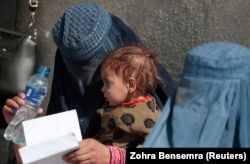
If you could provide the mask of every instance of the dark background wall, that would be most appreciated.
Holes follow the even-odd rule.
[[[161,54],[161,61],[177,83],[182,70],[185,55],[190,49],[199,44],[210,41],[218,40],[231,41],[239,43],[250,47],[250,0],[93,0],[109,12],[119,17],[133,29],[140,37],[143,40],[154,48],[159,50]],[[53,72],[54,57],[56,48],[51,36],[51,28],[58,17],[63,13],[65,9],[73,5],[83,2],[87,2],[87,0],[38,0],[39,4],[35,15],[36,21],[34,25],[38,30],[37,41],[38,48],[37,61],[37,65],[44,64],[50,66]],[[28,0],[0,0],[0,28],[9,28],[28,35],[32,32],[29,28],[30,18],[28,6]],[[3,151],[4,139],[1,139],[0,163],[5,164],[7,160],[7,155],[8,151]],[[42,107],[46,109],[49,97],[50,90]],[[51,82],[53,74],[49,77]],[[15,2],[15,5],[10,4]],[[2,135],[2,130],[0,133]]]
[[[0,0],[0,15],[1,13],[0,20],[0,28],[8,29],[11,30],[15,30],[15,26],[16,12],[16,0]]]

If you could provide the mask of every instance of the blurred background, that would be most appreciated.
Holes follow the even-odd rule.
[[[84,2],[95,2],[111,13],[119,17],[130,27],[135,31],[142,40],[156,50],[159,50],[161,57],[161,61],[174,80],[178,83],[186,53],[193,47],[206,42],[218,40],[229,41],[235,42],[250,47],[250,1],[248,0],[157,0],[94,0],[90,1],[84,0],[38,0],[38,6],[35,11],[35,23],[33,27],[37,27],[37,59],[36,63],[37,67],[41,64],[47,65],[52,69],[52,73],[50,77],[50,85],[53,74],[54,59],[56,48],[51,36],[51,29],[58,17],[62,15],[67,7]],[[30,21],[29,0],[0,0],[0,28],[12,30],[28,35],[33,32],[29,27]],[[1,132],[0,141],[0,164],[6,164],[11,160],[8,160],[12,149],[10,144],[4,140]],[[50,90],[43,104],[43,108],[46,109],[50,93]]]

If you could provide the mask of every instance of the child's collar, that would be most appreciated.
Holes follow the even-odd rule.
[[[131,101],[120,104],[123,106],[132,106],[143,103],[152,101],[152,97],[147,95],[148,96],[142,97],[140,97],[136,99],[131,100]]]

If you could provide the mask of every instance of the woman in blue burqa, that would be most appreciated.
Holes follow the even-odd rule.
[[[53,79],[51,93],[46,115],[52,114],[73,109],[76,109],[78,116],[83,139],[85,138],[92,137],[97,126],[96,119],[96,110],[102,106],[105,100],[101,91],[101,88],[103,84],[100,73],[100,65],[103,59],[109,51],[126,44],[142,43],[137,35],[122,21],[117,17],[107,12],[95,3],[82,3],[68,8],[64,13],[55,23],[52,30],[52,36],[55,43],[58,47],[55,58]],[[166,93],[162,95],[167,97],[172,94],[175,87],[175,84],[171,77],[161,64],[159,65],[159,69],[165,81],[167,89],[162,92]],[[160,102],[157,94],[153,93],[158,103],[160,108],[162,103],[166,102]]]
[[[140,40],[134,32],[118,18],[115,16],[110,14],[94,3],[81,3],[83,4],[73,6],[67,9],[64,13],[55,23],[52,29],[52,37],[58,48],[55,57],[53,79],[51,93],[46,115],[67,111],[76,108],[78,116],[83,138],[91,137],[93,135],[96,125],[94,120],[96,109],[100,108],[104,102],[103,93],[101,93],[102,82],[100,74],[100,64],[107,53],[111,50],[124,44],[133,43],[140,43]]]
[[[161,116],[144,143],[143,147],[230,147],[250,147],[250,71],[250,49],[244,46],[234,43],[217,41],[203,44],[196,47],[189,51],[186,58],[182,75],[180,79],[180,83],[174,95],[169,98],[164,108]]]

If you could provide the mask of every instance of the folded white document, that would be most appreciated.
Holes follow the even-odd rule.
[[[75,136],[74,133],[67,133],[67,134],[59,136],[56,137],[48,140],[28,146],[19,149],[19,152],[22,159],[23,164],[33,164],[31,163],[38,164],[64,164],[65,162],[66,161],[62,160],[62,156],[71,151],[75,150],[79,148],[79,145]]]
[[[69,111],[63,112],[51,115],[41,117],[30,120],[24,121],[23,124],[24,131],[26,142],[26,146],[19,149],[19,151],[23,164],[49,164],[47,163],[56,164],[62,164],[66,163],[62,159],[63,155],[71,151],[75,150],[79,148],[78,142],[82,140],[82,137],[76,110],[71,110]]]

